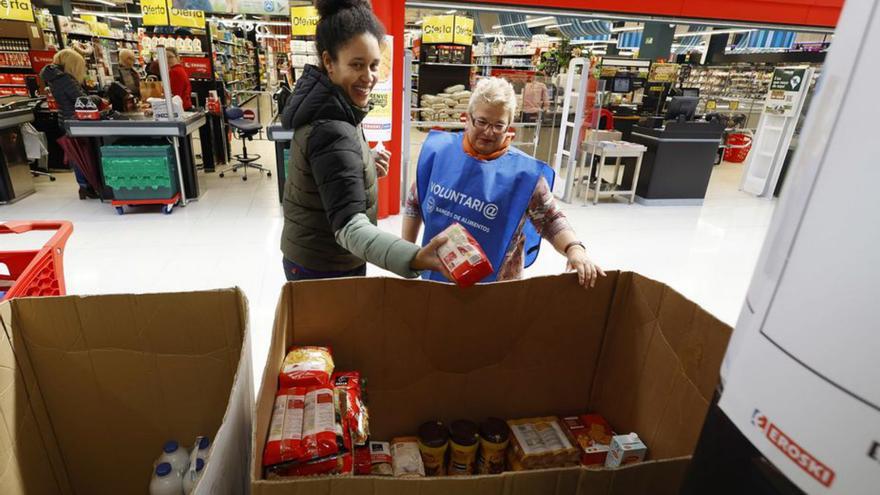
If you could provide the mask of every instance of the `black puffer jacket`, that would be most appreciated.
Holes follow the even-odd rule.
[[[51,64],[44,67],[40,74],[40,78],[48,85],[53,96],[57,102],[60,110],[64,119],[68,120],[74,118],[75,106],[77,98],[87,95],[80,84],[69,74],[64,71],[62,67],[54,64]]]
[[[353,105],[340,88],[333,84],[327,75],[314,66],[307,66],[302,77],[298,80],[281,116],[282,127],[295,130],[291,151],[283,204],[285,220],[281,246],[286,258],[308,268],[323,271],[340,271],[353,269],[365,262],[337,243],[335,236],[356,214],[365,214],[373,224],[376,220],[377,188],[375,165],[359,124],[368,112]]]

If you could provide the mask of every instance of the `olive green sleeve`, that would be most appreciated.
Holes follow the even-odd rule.
[[[411,269],[411,263],[419,251],[420,247],[382,230],[371,223],[366,215],[361,212],[351,217],[343,227],[335,232],[336,241],[348,251],[366,261],[405,278],[417,278],[421,273]]]

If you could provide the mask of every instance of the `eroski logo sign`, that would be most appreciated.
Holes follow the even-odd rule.
[[[755,409],[752,416],[752,424],[763,431],[769,442],[777,448],[804,471],[825,487],[830,487],[835,480],[835,473],[833,469],[819,461],[791,438],[759,410]]]

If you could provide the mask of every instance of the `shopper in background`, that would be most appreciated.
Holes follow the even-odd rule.
[[[549,108],[549,94],[548,87],[538,78],[543,77],[543,72],[537,72],[534,79],[525,84],[523,91],[523,107],[522,109],[524,122],[537,122],[541,112],[546,112]]]
[[[182,99],[184,111],[189,111],[192,107],[191,86],[188,74],[181,63],[177,49],[173,47],[166,47],[166,56],[168,65],[169,77],[169,85],[173,96],[178,96]]]
[[[67,48],[56,53],[53,58],[53,63],[45,66],[40,73],[40,77],[47,85],[58,105],[63,120],[74,120],[77,99],[88,96],[82,87],[86,73],[86,66],[84,58],[74,49]],[[84,167],[74,154],[65,152],[65,159],[74,171],[77,182],[80,186],[79,195],[80,199],[99,197],[96,190],[100,181],[95,177],[91,177],[82,168],[88,168],[90,172],[92,167]],[[89,146],[87,140],[80,139],[76,140],[64,136],[58,141],[64,140],[75,146]],[[95,103],[100,109],[101,101],[98,96],[91,96]]]
[[[590,288],[604,272],[588,258],[584,244],[580,242],[557,204],[551,191],[553,172],[547,165],[511,146],[511,136],[508,132],[516,109],[516,95],[510,83],[501,78],[485,78],[478,83],[469,102],[468,117],[464,133],[431,132],[423,145],[419,158],[416,183],[411,188],[407,197],[403,227],[403,238],[414,243],[424,220],[427,239],[448,227],[455,218],[466,227],[481,245],[496,271],[487,281],[520,279],[524,269],[536,258],[542,237],[548,240],[560,254],[566,256],[569,268],[576,270],[581,284]],[[443,280],[436,273],[430,273],[430,279]]]
[[[422,249],[376,227],[378,197],[377,176],[386,174],[391,154],[383,152],[374,160],[360,125],[370,108],[370,94],[378,79],[384,28],[374,14],[368,0],[317,0],[316,5],[320,16],[316,29],[316,45],[321,67],[306,66],[283,110],[282,121],[284,128],[295,129],[283,204],[285,219],[281,242],[284,268],[288,280],[294,280],[366,275],[366,261],[407,278],[417,277],[420,270],[444,271],[435,250],[447,240],[443,236],[430,240]]]
[[[121,49],[118,56],[119,60],[117,80],[122,84],[136,97],[140,97],[140,75],[134,67],[136,60],[136,54],[131,50]]]

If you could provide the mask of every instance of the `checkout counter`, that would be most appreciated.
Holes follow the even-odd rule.
[[[21,129],[22,124],[29,123],[34,120],[33,108],[23,108],[0,111],[0,204],[13,203],[35,192],[35,187],[24,145],[24,141]]]
[[[703,203],[724,128],[719,122],[687,121],[667,121],[663,127],[656,128],[639,125],[633,126],[629,141],[647,146],[636,188],[636,202],[647,205],[699,205]],[[624,184],[631,180],[633,171],[627,170],[628,178],[625,173]]]
[[[63,123],[70,137],[87,137],[100,138],[104,144],[111,144],[121,138],[132,137],[177,137],[179,141],[180,168],[182,172],[186,200],[197,200],[202,193],[203,189],[196,166],[191,134],[199,130],[203,149],[208,149],[211,142],[206,123],[206,116],[203,111],[185,112],[183,119],[171,120],[156,120],[139,113],[121,114],[125,118],[106,120],[67,120]],[[213,168],[213,152],[202,153],[205,168]]]

